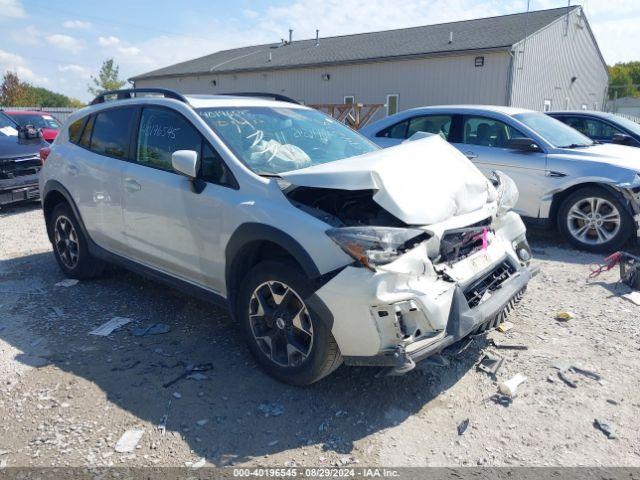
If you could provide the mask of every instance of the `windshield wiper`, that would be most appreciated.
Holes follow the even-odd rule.
[[[573,144],[562,146],[558,148],[564,148],[571,149],[588,147],[594,145],[594,143],[590,144],[581,144],[573,143]]]

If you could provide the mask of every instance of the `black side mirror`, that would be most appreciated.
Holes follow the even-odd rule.
[[[539,152],[540,148],[533,139],[529,138],[512,138],[507,141],[507,147],[511,149],[529,152]]]
[[[632,137],[626,134],[614,134],[612,138],[612,143],[617,144],[624,145],[628,145],[632,144]]]

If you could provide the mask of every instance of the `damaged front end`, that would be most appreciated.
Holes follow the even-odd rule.
[[[510,210],[517,200],[517,189],[510,178],[498,171],[493,185],[466,159],[444,142],[429,138],[371,154],[372,162],[361,158],[345,160],[343,165],[325,165],[284,175],[283,192],[292,205],[327,223],[326,235],[353,260],[315,292],[333,314],[332,333],[347,364],[379,366],[395,373],[403,373],[412,369],[417,361],[438,352],[469,334],[497,326],[521,297],[535,270],[530,267],[531,253],[521,218]],[[449,162],[437,176],[424,157],[425,150],[416,149],[421,142]],[[415,175],[408,178],[401,164],[388,162],[383,156],[397,157],[403,152],[404,164]]]

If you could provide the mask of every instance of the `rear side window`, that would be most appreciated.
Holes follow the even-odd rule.
[[[164,170],[173,171],[171,160],[172,153],[178,150],[194,150],[201,155],[202,138],[199,132],[182,116],[169,110],[161,108],[144,108],[141,116],[137,147],[137,163]]]
[[[86,118],[82,118],[70,124],[68,131],[69,136],[69,140],[73,143],[77,144],[79,142],[82,131],[83,126]]]
[[[124,159],[128,157],[131,129],[135,115],[136,108],[117,108],[119,109],[108,110],[98,113],[95,118],[91,140],[90,149],[96,153],[112,157]]]
[[[95,116],[90,117],[82,134],[80,141],[80,145],[86,148],[90,147],[91,136],[95,119]]]

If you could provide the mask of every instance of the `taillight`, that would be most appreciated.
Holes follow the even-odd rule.
[[[41,165],[45,165],[44,164],[51,151],[49,147],[44,147],[39,150],[39,155],[41,163]]]

